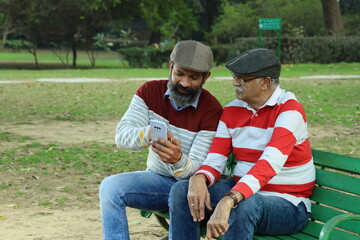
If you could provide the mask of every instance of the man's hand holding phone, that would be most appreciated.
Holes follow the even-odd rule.
[[[175,163],[179,161],[182,155],[181,144],[179,140],[174,137],[171,133],[167,131],[167,127],[165,123],[160,121],[154,120],[150,120],[150,125],[151,143],[153,151],[158,154],[162,161],[166,163]]]

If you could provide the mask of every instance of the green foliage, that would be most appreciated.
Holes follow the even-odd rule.
[[[7,40],[5,43],[5,48],[11,49],[11,50],[15,51],[19,51],[20,49],[24,49],[24,45],[22,40]]]
[[[270,1],[257,0],[253,1],[248,1],[245,3],[228,3],[228,1],[224,1],[222,14],[220,15],[212,26],[211,32],[206,35],[206,39],[214,44],[218,42],[228,42],[232,43],[237,42],[239,37],[255,37],[258,33],[258,20],[261,18],[282,18],[282,33],[286,36],[316,36],[324,34],[325,31],[320,1],[306,0],[299,1],[297,0],[274,0]],[[274,35],[274,31],[263,31],[263,36]]]
[[[281,43],[281,59],[282,63],[327,63],[350,62],[360,62],[360,37],[309,37],[307,38],[282,38]],[[214,58],[217,65],[223,65],[232,58],[249,49],[258,47],[258,38],[240,38],[235,44],[229,45],[219,45],[212,48],[214,52]],[[278,39],[267,37],[262,39],[263,43],[263,47],[277,51],[278,43]]]
[[[169,57],[171,53],[171,49],[158,47],[159,48],[153,47],[143,47],[145,48],[133,47],[135,48],[130,48],[118,49],[119,53],[125,56],[125,57],[128,62],[129,67],[142,68],[159,68],[163,67],[165,63],[169,62]]]
[[[187,1],[171,0],[164,2],[165,1],[142,0],[139,7],[140,7],[141,15],[150,30],[159,32],[163,33],[164,39],[182,39],[191,38],[191,34],[199,28],[199,24],[196,16],[195,11],[192,7]]]
[[[349,37],[345,38],[327,37],[328,38],[322,37],[324,38],[308,39],[304,39],[303,43],[301,47],[302,49],[301,62],[315,62],[320,63],[343,62],[360,62],[360,37]]]
[[[133,32],[131,28],[127,28],[129,29],[127,31],[122,29],[121,31],[120,29],[120,35],[118,39],[119,39],[120,45],[122,47],[126,47],[130,46],[133,42],[137,40],[136,35],[137,34]]]
[[[360,20],[360,16],[357,12],[357,14],[351,14],[343,16],[343,21],[345,28],[345,32],[347,36],[360,36],[360,30],[359,26]]]
[[[218,42],[229,42],[233,43],[237,37],[251,36],[255,36],[257,27],[257,18],[256,11],[247,4],[241,4],[231,5],[225,3],[223,7],[223,14],[219,16],[215,23],[212,27],[212,31],[208,34],[206,34],[206,38],[214,44]]]

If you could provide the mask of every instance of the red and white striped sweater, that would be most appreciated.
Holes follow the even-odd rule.
[[[291,92],[286,92],[278,87],[263,106],[256,111],[245,102],[240,100],[234,100],[225,107],[214,139],[207,158],[196,174],[202,173],[207,177],[211,185],[217,181],[224,169],[228,157],[232,151],[238,162],[234,170],[234,179],[237,183],[233,189],[239,191],[246,199],[257,192],[263,194],[283,197],[296,204],[303,200],[310,212],[310,201],[307,199],[312,193],[315,182],[315,169],[313,163],[311,150],[308,138],[306,116],[302,106]]]

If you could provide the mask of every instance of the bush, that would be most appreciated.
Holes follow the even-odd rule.
[[[305,63],[326,63],[349,62],[360,62],[360,37],[311,37],[307,38],[281,38],[281,61],[286,64]],[[168,61],[173,45],[167,47],[158,47],[160,48],[148,47],[141,48],[139,47],[118,49],[118,53],[124,55],[130,67],[147,68],[160,68]],[[230,60],[246,50],[258,47],[258,38],[238,38],[234,44],[211,46],[214,54],[214,65],[223,65]],[[266,48],[271,49],[277,52],[278,45],[278,41],[276,37],[273,38],[267,37],[262,39],[262,46]]]
[[[281,38],[281,59],[282,63],[325,63],[348,62],[360,62],[360,37],[311,37],[307,38]],[[214,58],[217,65],[221,65],[225,63],[235,56],[249,49],[258,47],[258,38],[242,38],[237,39],[236,43],[231,45],[224,45],[212,47],[214,54]],[[277,38],[268,38],[262,38],[262,46],[266,48],[271,49],[277,52],[278,44]]]
[[[150,47],[146,47],[142,48],[138,47],[135,47],[131,48],[124,48],[116,50],[121,54],[124,55],[127,61],[128,61],[129,67],[140,68],[160,68],[164,65],[163,64],[168,62],[169,61],[169,57],[171,53],[171,49],[158,48]]]

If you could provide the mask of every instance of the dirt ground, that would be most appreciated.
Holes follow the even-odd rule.
[[[79,240],[83,239],[92,240],[102,239],[101,230],[101,222],[99,214],[98,187],[104,176],[95,175],[80,175],[70,170],[59,171],[54,174],[40,174],[44,169],[35,169],[27,168],[20,171],[2,171],[0,177],[0,185],[13,186],[1,190],[0,203],[0,240],[59,240],[70,239]],[[106,121],[90,123],[80,123],[53,121],[19,125],[5,124],[0,126],[0,132],[11,132],[26,136],[30,136],[33,140],[44,144],[52,142],[63,144],[70,144],[94,141],[108,143],[113,143],[114,130],[117,122],[111,121]],[[162,239],[168,233],[158,225],[154,217],[147,219],[141,217],[137,209],[128,209],[128,217],[131,239],[146,240]],[[324,127],[309,128],[310,138],[316,139],[323,137],[326,133],[326,137],[337,136],[341,134],[349,134],[349,130],[338,125],[337,129],[333,127],[328,129]],[[0,146],[1,150],[15,148],[14,143],[1,142]],[[39,202],[50,199],[56,204],[47,206],[44,204],[39,206]],[[75,179],[87,184],[77,184]]]

